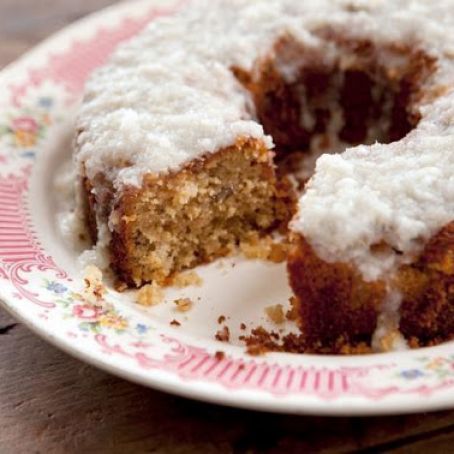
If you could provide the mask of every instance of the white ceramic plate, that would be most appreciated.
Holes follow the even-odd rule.
[[[131,292],[121,295],[110,289],[105,298],[107,304],[101,309],[73,297],[83,287],[76,251],[60,234],[56,222],[57,200],[52,182],[71,153],[72,121],[86,76],[100,64],[118,43],[138,32],[146,22],[162,14],[172,14],[181,4],[169,5],[169,1],[148,0],[122,4],[99,13],[72,26],[50,39],[0,74],[0,296],[6,309],[47,340],[82,360],[121,376],[148,386],[188,397],[240,407],[283,412],[339,415],[401,413],[454,407],[454,343],[409,352],[349,357],[277,354],[255,357],[248,356],[238,340],[240,322],[247,322],[248,327],[266,322],[263,318],[263,306],[285,302],[290,295],[284,266],[234,260],[225,260],[199,270],[204,282],[203,286],[167,291],[165,304],[147,309],[134,304]],[[232,333],[232,342],[228,344],[214,340],[219,315],[229,316],[227,323]],[[175,297],[189,297],[196,302],[194,309],[184,315],[175,311]],[[169,325],[174,318],[181,322],[180,328]],[[225,358],[216,359],[216,351],[225,351]]]

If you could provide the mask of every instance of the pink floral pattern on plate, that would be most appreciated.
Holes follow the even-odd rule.
[[[22,109],[20,113],[13,115],[6,120],[4,124],[0,124],[0,136],[7,140],[11,149],[19,153],[21,157],[31,158],[35,158],[35,150],[39,143],[44,138],[49,127],[51,127],[54,120],[50,114],[52,108],[53,98],[44,96],[38,99],[35,105]]]
[[[61,268],[41,244],[29,202],[34,165],[46,151],[48,135],[65,120],[65,112],[58,105],[73,106],[79,99],[86,76],[102,62],[118,43],[139,31],[150,20],[162,14],[170,14],[181,5],[165,10],[149,7],[154,3],[141,1],[137,16],[129,17],[127,7],[119,7],[112,26],[112,14],[105,19],[101,16],[80,25],[79,33],[73,32],[59,38],[67,50],[58,54],[53,53],[51,43],[40,51],[48,57],[37,66],[35,57],[31,56],[16,66],[13,83],[8,83],[8,98],[2,107],[3,115],[0,121],[0,292],[6,307],[42,334],[78,355],[131,378],[176,392],[222,402],[229,402],[231,390],[259,392],[266,408],[296,411],[374,413],[374,405],[391,397],[402,399],[402,406],[421,398],[420,408],[436,408],[454,404],[454,349],[450,346],[410,353],[406,361],[396,362],[392,356],[376,357],[362,362],[319,358],[281,358],[275,355],[258,358],[251,358],[236,350],[219,357],[213,349],[193,344],[177,334],[170,335],[143,321],[136,313],[125,313],[110,294],[106,294],[104,304],[94,304],[80,297],[80,283]],[[261,408],[255,395],[236,398],[237,405]],[[346,399],[358,399],[350,410],[344,408]],[[57,92],[49,93],[49,86],[59,86]],[[284,396],[294,402],[282,404]],[[172,380],[174,388],[162,384]],[[328,401],[332,406],[332,411],[325,406]],[[382,411],[390,408],[384,402]],[[450,398],[440,399],[442,393]],[[201,383],[207,390],[200,390]],[[429,403],[426,397],[434,397]]]

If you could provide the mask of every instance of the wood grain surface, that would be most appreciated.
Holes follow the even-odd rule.
[[[333,418],[284,416],[229,409],[178,398],[135,385],[102,372],[70,357],[44,342],[0,309],[0,454],[33,453],[135,453],[147,452],[168,453],[332,453],[355,452],[454,453],[454,412],[447,412],[399,417],[365,418]],[[0,67],[4,66],[48,35],[90,12],[115,2],[111,0],[0,0]]]

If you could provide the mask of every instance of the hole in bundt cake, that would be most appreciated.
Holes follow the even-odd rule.
[[[286,171],[302,170],[305,178],[309,177],[318,156],[323,153],[339,152],[351,145],[393,142],[402,139],[417,125],[420,115],[412,108],[418,98],[421,87],[434,68],[434,59],[421,51],[405,47],[376,48],[371,42],[361,41],[357,42],[338,40],[332,32],[325,32],[326,44],[317,50],[304,48],[289,36],[280,39],[275,45],[271,56],[259,60],[252,75],[247,75],[237,69],[233,70],[238,78],[252,94],[258,120],[263,126],[266,133],[272,136],[276,146],[277,160]],[[309,159],[308,152],[313,156]]]

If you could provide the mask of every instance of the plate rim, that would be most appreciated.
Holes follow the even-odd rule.
[[[237,391],[242,395],[239,397],[220,385],[203,381],[186,381],[168,371],[155,369],[147,371],[147,376],[115,365],[104,357],[87,352],[73,345],[59,333],[53,334],[46,330],[46,326],[27,316],[26,311],[6,294],[3,282],[0,278],[0,305],[43,339],[74,357],[122,378],[162,391],[193,399],[240,408],[291,414],[329,415],[333,416],[398,414],[454,408],[454,385],[451,389],[451,394],[448,399],[446,394],[438,393],[423,401],[410,396],[404,408],[401,401],[394,403],[387,400],[378,401],[355,399],[339,402],[306,399],[304,403],[292,403],[277,396],[262,394],[261,390],[253,391],[246,389]],[[83,28],[103,23],[107,15],[120,16],[130,8],[130,3],[121,2],[87,16],[55,33],[8,65],[0,73],[0,83],[4,83],[15,73],[20,73],[29,62],[51,50],[57,41],[67,40]],[[144,5],[154,5],[152,0],[135,0],[135,7],[140,8]],[[438,347],[418,350],[419,352],[432,351]],[[320,355],[303,355],[308,356],[320,358]]]

